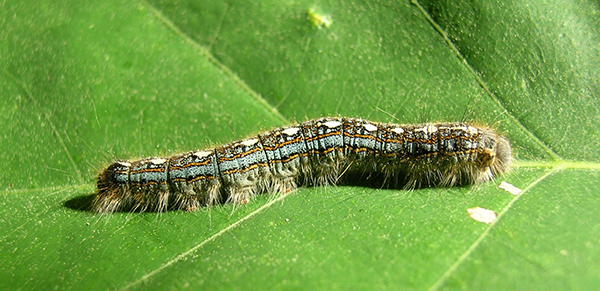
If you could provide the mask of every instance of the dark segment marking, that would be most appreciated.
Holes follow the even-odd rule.
[[[161,211],[182,209],[192,211],[202,207],[228,202],[241,204],[246,203],[254,196],[264,192],[283,193],[295,190],[299,185],[320,185],[335,184],[346,173],[376,173],[397,181],[404,181],[404,188],[463,185],[482,183],[508,170],[511,160],[511,148],[507,139],[488,128],[461,123],[445,123],[410,125],[386,124],[351,118],[320,118],[262,133],[255,137],[223,145],[210,150],[188,152],[168,158],[150,158],[134,161],[116,161],[98,175],[98,192],[93,207],[96,212],[107,213],[118,211]]]

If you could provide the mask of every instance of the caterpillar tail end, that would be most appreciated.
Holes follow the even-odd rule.
[[[129,192],[127,188],[127,183],[122,183],[120,176],[127,174],[129,163],[123,162],[115,162],[104,170],[98,175],[97,184],[98,192],[92,203],[92,211],[98,213],[111,213],[119,211],[128,200]]]

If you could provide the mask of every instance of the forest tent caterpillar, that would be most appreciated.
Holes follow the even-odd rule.
[[[93,202],[93,211],[101,213],[109,213],[117,211],[152,211],[183,210],[194,211],[200,207],[229,202],[241,204],[247,203],[252,197],[264,192],[283,193],[295,190],[299,184],[318,185],[335,184],[344,173],[380,173],[385,177],[405,180],[407,188],[462,185],[482,183],[508,170],[511,160],[511,148],[507,139],[489,128],[460,123],[430,123],[415,125],[405,125],[378,123],[352,118],[319,118],[291,126],[283,127],[262,133],[257,136],[219,146],[213,149],[185,153],[166,158],[153,157],[134,161],[117,160],[98,175],[98,193]]]

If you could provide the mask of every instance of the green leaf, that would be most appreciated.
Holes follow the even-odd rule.
[[[600,285],[599,217],[600,123],[600,6],[592,1],[546,3],[513,1],[455,3],[450,1],[399,2],[319,1],[159,1],[120,2],[111,0],[89,3],[74,1],[31,2],[10,0],[0,3],[0,155],[5,167],[0,173],[0,254],[0,289],[243,289],[530,289],[543,290],[598,289]],[[513,171],[483,186],[408,191],[345,186],[306,188],[287,195],[260,197],[243,206],[225,205],[193,212],[123,213],[99,216],[81,209],[93,198],[95,173],[116,157],[130,159],[207,148],[280,126],[321,116],[349,116],[394,123],[471,120],[496,127],[510,139],[516,155]],[[466,210],[478,206],[498,212],[498,219],[489,225],[470,219]],[[504,180],[524,190],[521,195],[512,195],[496,186]]]

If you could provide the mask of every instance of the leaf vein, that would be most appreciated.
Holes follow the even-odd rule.
[[[227,232],[235,228],[242,223],[247,220],[260,213],[264,210],[268,208],[275,203],[282,200],[293,192],[289,192],[278,196],[254,211],[236,221],[188,250],[180,254],[171,260],[165,263],[156,269],[152,271],[141,277],[141,278],[126,285],[120,290],[127,290],[134,286],[135,286],[153,276],[157,274],[166,268],[180,261],[186,257],[202,247],[206,244],[210,242],[215,240]]]
[[[181,30],[160,11],[145,0],[140,0],[140,2],[148,8],[155,16],[161,22],[168,28],[197,50],[202,56],[206,57],[209,62],[213,64],[227,76],[233,80],[235,84],[236,84],[246,92],[257,102],[264,107],[276,117],[286,124],[291,122],[286,118],[274,107],[270,104],[258,93],[251,88],[247,83],[242,80],[232,71],[213,56],[208,49],[191,38]]]
[[[76,180],[78,184],[83,184],[83,175],[77,164],[73,158],[64,141],[61,135],[57,129],[49,114],[41,108],[37,101],[26,85],[21,82],[17,77],[7,72],[2,72],[7,76],[13,80],[13,82],[22,88],[26,95],[26,96],[31,102],[36,110],[41,114],[43,118],[48,124],[52,132],[56,137],[68,160],[71,165],[73,170],[76,174]],[[68,139],[68,136],[65,130],[65,134]]]
[[[500,99],[489,88],[486,83],[469,63],[461,52],[448,36],[448,34],[432,17],[419,2],[418,0],[411,0],[411,3],[417,7],[434,28],[441,36],[456,56],[470,72],[471,74],[482,88],[502,110],[503,115],[504,114],[518,127],[529,137],[533,140],[551,157],[556,161],[560,161],[563,159],[544,142],[541,140],[532,132],[523,125],[520,120],[510,113],[508,111]]]
[[[457,269],[474,251],[481,243],[484,239],[488,237],[491,231],[500,220],[508,211],[516,201],[517,201],[524,195],[532,188],[540,182],[549,176],[565,168],[561,167],[554,167],[536,180],[534,181],[525,188],[520,195],[515,196],[502,210],[498,215],[495,221],[488,226],[480,235],[459,258],[455,261],[437,281],[428,289],[430,291],[439,290],[442,286],[447,280]]]

